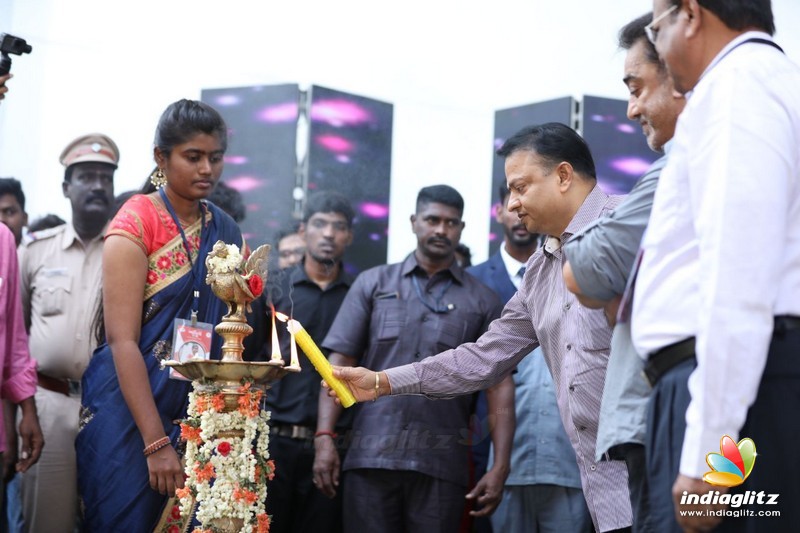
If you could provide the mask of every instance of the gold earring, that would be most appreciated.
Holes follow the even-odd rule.
[[[150,181],[153,186],[157,189],[159,189],[166,185],[167,179],[165,175],[161,169],[157,168],[150,176]]]

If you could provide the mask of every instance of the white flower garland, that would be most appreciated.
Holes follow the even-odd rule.
[[[209,270],[219,273],[229,273],[238,271],[243,259],[238,246],[234,244],[226,244],[225,246],[227,251],[226,255],[223,257],[215,255],[208,258],[209,266]]]
[[[267,494],[266,481],[273,477],[274,463],[269,460],[269,412],[259,409],[263,392],[247,383],[239,388],[238,409],[230,410],[225,408],[223,392],[216,386],[195,381],[189,397],[188,418],[181,423],[182,439],[186,441],[185,470],[188,477],[184,489],[179,491],[182,516],[191,516],[195,500],[198,504],[196,516],[203,529],[194,529],[195,533],[215,532],[214,520],[242,519],[242,533],[268,532],[270,518],[266,515],[265,504]],[[235,432],[243,432],[243,437],[235,436]]]

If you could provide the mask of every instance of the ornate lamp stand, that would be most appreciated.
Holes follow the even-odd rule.
[[[216,295],[228,305],[228,312],[214,330],[224,339],[221,360],[168,361],[163,363],[193,381],[194,392],[190,394],[189,417],[182,425],[182,439],[187,441],[186,464],[187,484],[179,494],[182,514],[190,514],[197,504],[196,518],[202,523],[202,531],[224,532],[267,531],[269,518],[265,515],[266,480],[271,478],[274,465],[268,459],[268,413],[261,410],[263,392],[289,372],[298,372],[299,368],[285,367],[282,359],[265,362],[247,362],[242,359],[243,339],[253,331],[245,319],[245,310],[250,311],[250,303],[261,294],[266,276],[265,264],[270,250],[269,245],[258,247],[244,264],[237,248],[218,241],[206,260],[208,274],[206,280]]]

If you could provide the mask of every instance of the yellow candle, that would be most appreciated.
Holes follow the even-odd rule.
[[[283,362],[282,355],[280,351],[280,347],[277,333],[275,317],[275,309],[271,305],[272,311],[272,338],[271,336],[272,351],[271,360],[274,362],[279,361]]]
[[[336,393],[343,407],[349,407],[355,404],[355,398],[347,387],[337,378],[333,375],[332,366],[316,345],[307,332],[298,321],[291,319],[287,322],[287,329],[292,333],[300,347],[312,363],[314,367],[324,380]]]

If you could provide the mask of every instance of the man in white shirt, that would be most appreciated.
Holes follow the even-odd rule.
[[[755,513],[780,510],[780,518],[749,517],[729,518],[726,525],[776,531],[800,521],[800,463],[787,453],[787,444],[800,438],[800,392],[800,176],[800,71],[771,39],[774,24],[769,0],[653,0],[653,20],[647,31],[668,68],[677,89],[687,95],[687,106],[679,119],[670,158],[661,176],[648,229],[642,242],[643,257],[635,288],[632,321],[634,345],[646,360],[646,371],[654,389],[648,417],[647,457],[652,509],[676,507],[674,519],[667,515],[663,530],[708,530],[722,518],[717,516],[682,516],[682,500],[693,494],[727,493],[726,485],[713,486],[701,481],[707,471],[706,454],[719,451],[722,436],[753,439],[760,457],[746,482],[732,490],[779,494],[777,505],[764,506],[765,500],[740,507]],[[781,418],[779,409],[788,409],[791,415]]]

